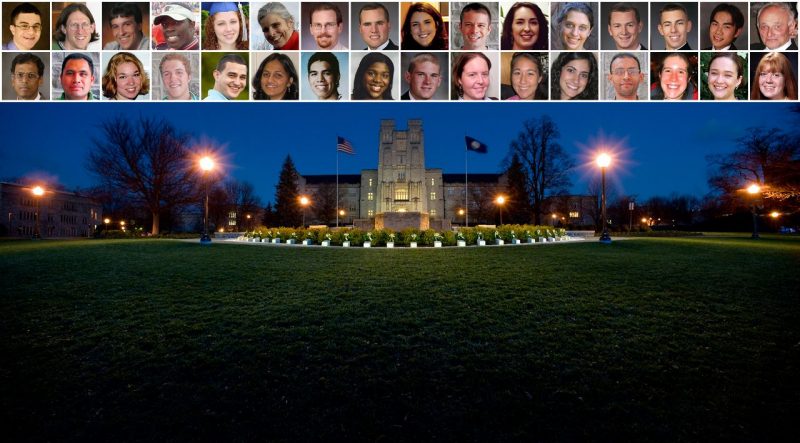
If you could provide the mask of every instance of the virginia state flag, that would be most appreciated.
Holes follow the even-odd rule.
[[[488,146],[485,144],[479,141],[474,138],[467,136],[465,136],[466,148],[469,151],[471,151],[484,154],[488,152]]]

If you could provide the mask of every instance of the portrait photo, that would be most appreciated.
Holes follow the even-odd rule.
[[[402,89],[401,100],[449,100],[449,87],[450,89],[448,54],[441,52],[410,52],[402,51],[401,56],[401,62],[402,68],[400,73]]]
[[[52,2],[52,17],[56,18],[53,24],[51,50],[88,51],[94,51],[101,50],[102,14],[102,2]]]
[[[504,50],[525,51],[545,51],[550,49],[550,19],[551,3],[546,1],[520,2],[506,1],[500,3],[500,20],[502,24],[500,49]]]
[[[698,50],[698,26],[699,28],[697,2],[680,2],[676,3],[662,2],[650,2],[650,51],[668,51],[679,50],[683,51]]]
[[[200,53],[191,51],[182,52],[177,51],[173,52],[152,52],[152,70],[155,74],[151,79],[151,94],[154,100],[173,100],[184,101],[199,100],[200,92],[200,82],[199,78],[200,68]]]
[[[599,76],[601,87],[601,100],[649,100],[648,90],[649,68],[648,53],[643,51],[635,51],[633,52],[602,52],[601,57],[601,72]]]
[[[2,2],[2,49],[23,51],[38,50],[46,50],[50,48],[51,28],[50,3],[44,2]]]
[[[399,20],[399,2],[352,2],[350,8],[350,33],[352,41],[351,49],[356,50],[398,50],[400,30],[401,24]]]
[[[132,101],[147,101],[151,99],[151,90],[153,79],[151,68],[151,51],[133,51],[129,52],[123,51],[114,53],[106,51],[101,53],[101,63],[103,70],[101,81],[101,94],[103,100]]]
[[[346,52],[333,52],[322,51],[318,52],[301,52],[302,73],[298,73],[303,84],[300,90],[302,100],[349,100],[351,91],[347,89],[350,85],[349,64],[350,53]]]
[[[598,49],[599,15],[599,4],[595,2],[552,2],[551,7],[551,32],[552,36],[551,43],[551,49],[561,51],[585,51]]]
[[[704,50],[746,50],[748,46],[748,8],[746,2],[734,2],[730,3],[724,2],[700,2],[700,11],[700,47]]]
[[[291,100],[299,100],[299,89],[302,85],[299,73],[300,57],[299,52],[257,52],[252,54],[251,65],[251,96],[253,100],[280,100],[284,101]]]
[[[100,52],[64,52],[58,51],[51,54],[52,73],[51,80],[51,96],[53,100],[99,100],[101,95],[100,81],[102,74]]]
[[[353,51],[350,55],[350,67],[351,77],[349,89],[351,100],[400,100],[399,63],[400,59],[398,51]]]
[[[250,83],[249,66],[249,52],[206,52],[201,53],[201,96],[203,100],[210,100],[225,101],[236,100],[245,101],[249,100]]]
[[[649,36],[648,3],[644,2],[629,2],[625,3],[609,2],[601,2],[600,28],[598,32],[602,50],[633,51],[647,50]]]
[[[451,36],[451,42],[450,47],[454,49],[471,50],[498,50],[501,27],[499,12],[499,4],[495,2],[450,2],[451,12],[450,16]]]
[[[501,73],[501,100],[519,100],[523,101],[532,100],[547,100],[549,96],[549,55],[545,52],[502,52],[500,57]]]
[[[299,50],[300,35],[299,31],[303,25],[300,19],[300,2],[251,2],[250,23],[250,50]]]
[[[2,99],[11,101],[20,100],[50,100],[50,54],[46,52],[9,52],[3,51],[2,56],[3,83],[2,90]]]
[[[102,37],[103,50],[121,50],[130,51],[147,50],[151,49],[150,38],[150,19],[149,2],[107,2],[103,4]]]
[[[302,2],[301,6],[303,25],[301,29],[301,45],[303,50],[314,50],[341,51],[350,48],[349,42],[350,34],[348,2]]]

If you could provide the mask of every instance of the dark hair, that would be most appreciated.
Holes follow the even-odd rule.
[[[661,86],[661,73],[665,66],[666,59],[673,57],[681,58],[687,64],[687,87],[680,100],[685,100],[693,98],[689,95],[694,93],[694,85],[692,81],[693,80],[694,70],[689,56],[681,52],[672,52],[665,55],[658,63],[656,70],[658,77],[654,82],[655,84],[655,88],[651,90],[651,99],[656,100],[664,100],[664,92]]]
[[[575,11],[582,13],[586,15],[590,22],[590,26],[594,29],[594,14],[592,9],[587,3],[579,2],[570,2],[568,3],[564,3],[556,19],[556,23],[558,28],[560,28],[563,21],[570,11]]]
[[[714,60],[721,58],[725,58],[729,59],[735,63],[737,68],[737,76],[744,78],[744,64],[743,59],[739,55],[734,52],[721,51],[719,52],[714,52],[712,56],[708,62],[709,69]]]
[[[538,50],[548,50],[549,28],[547,20],[544,14],[537,4],[526,2],[517,2],[509,10],[504,19],[501,40],[501,50],[513,50],[513,35],[512,28],[515,14],[519,8],[527,8],[533,11],[539,24],[539,33],[536,41],[531,49]]]
[[[641,64],[639,60],[633,53],[627,52],[622,52],[615,54],[612,58],[609,63],[609,68],[611,73],[611,67],[613,64],[617,59],[626,58],[630,58],[635,60],[640,71],[641,71]]]
[[[688,12],[686,8],[682,4],[676,3],[666,3],[662,8],[659,13],[659,24],[661,21],[661,16],[664,12],[677,11],[681,11],[685,14],[688,19]]]
[[[374,2],[372,3],[368,3],[362,6],[359,12],[359,24],[361,24],[361,13],[365,11],[373,10],[377,10],[379,9],[383,11],[387,24],[390,20],[389,13],[387,9],[383,4]]]
[[[491,12],[487,6],[481,3],[470,3],[463,7],[460,13],[460,21],[464,22],[463,21],[465,11],[466,12],[475,11],[480,12],[485,14],[489,16],[489,21],[491,24],[491,16],[492,18]]]
[[[448,37],[446,28],[440,12],[428,3],[416,2],[410,6],[405,17],[401,30],[401,42],[402,50],[448,50]],[[421,45],[413,38],[411,30],[411,17],[418,12],[426,13],[431,16],[434,20],[436,27],[436,33],[433,40],[429,46],[425,47]]]
[[[95,76],[95,72],[94,65],[93,61],[91,57],[84,53],[76,52],[70,52],[64,59],[62,63],[62,69],[61,73],[63,76],[63,67],[70,61],[76,59],[81,59],[87,62],[90,68],[92,76]]]
[[[288,86],[281,100],[298,100],[299,96],[298,81],[299,83],[298,75],[295,67],[291,60],[287,55],[280,53],[272,53],[261,62],[252,80],[253,96],[253,100],[270,100],[269,96],[261,88],[260,80],[267,64],[275,60],[279,61],[292,81]]]
[[[390,75],[389,85],[381,97],[382,100],[393,100],[392,95],[392,91],[394,75],[394,67],[393,63],[389,57],[379,52],[370,52],[363,57],[359,64],[353,80],[353,86],[352,100],[365,100],[371,98],[364,84],[363,80],[369,67],[376,63],[385,63],[389,69]]]
[[[36,6],[30,3],[21,3],[12,9],[10,16],[10,21],[13,25],[18,15],[22,13],[26,13],[39,15],[41,18],[41,13]]]
[[[44,64],[42,60],[36,55],[32,53],[20,53],[12,60],[10,73],[14,74],[16,65],[21,64],[32,63],[37,66],[38,74],[41,77],[44,73]]]
[[[641,23],[641,19],[639,11],[635,6],[629,3],[615,3],[610,9],[608,16],[608,20],[610,23],[612,13],[616,12],[620,12],[624,13],[629,12],[634,12],[637,23]]]
[[[239,64],[247,66],[247,63],[240,55],[232,53],[224,55],[218,62],[215,68],[216,71],[221,72],[225,69],[225,65],[230,62],[231,63]]]
[[[319,61],[327,63],[330,67],[335,76],[333,95],[340,97],[342,96],[338,90],[341,78],[340,65],[336,56],[330,52],[314,52],[308,60],[307,69],[307,76],[310,72],[310,68],[312,64]]]
[[[713,22],[715,15],[719,12],[726,12],[730,14],[734,23],[736,30],[741,29],[744,25],[744,18],[743,14],[736,6],[726,3],[720,3],[713,9],[710,16],[709,23]]]
[[[121,17],[134,17],[135,22],[141,25],[143,20],[141,11],[136,3],[115,3],[111,8],[109,13],[108,20],[110,24],[113,19]]]
[[[91,24],[95,24],[95,20],[87,6],[81,3],[72,3],[64,8],[61,12],[55,24],[55,30],[53,34],[53,38],[55,41],[62,42],[66,39],[66,34],[61,29],[62,27],[66,27],[67,20],[72,13],[77,12],[81,12],[89,18]],[[91,35],[90,42],[98,41],[99,35],[96,29]]]
[[[470,61],[476,58],[482,58],[487,64],[491,71],[491,61],[486,55],[480,52],[466,52],[460,54],[453,62],[451,84],[451,96],[453,100],[463,97],[463,90],[458,83],[460,77],[463,73],[465,65]]]
[[[528,52],[515,52],[512,56],[510,63],[510,76],[513,77],[513,71],[516,63],[519,59],[523,58],[528,60],[535,64],[539,72],[540,80],[533,97],[534,100],[546,100],[548,96],[546,77],[547,79],[546,62],[544,64],[536,53]],[[513,80],[511,86],[513,91]]]
[[[596,100],[598,97],[598,88],[597,84],[598,72],[598,67],[597,62],[594,56],[591,52],[562,52],[555,61],[551,70],[552,83],[552,98],[556,100],[560,99],[561,94],[560,83],[561,72],[565,65],[570,62],[576,60],[587,60],[590,66],[589,71],[589,77],[586,87],[583,92],[572,98],[572,100]]]
[[[335,12],[336,16],[337,25],[342,23],[343,20],[341,11],[334,3],[328,2],[321,2],[319,3],[313,3],[309,13],[309,23],[311,23],[311,19],[314,13],[320,11],[331,10]]]

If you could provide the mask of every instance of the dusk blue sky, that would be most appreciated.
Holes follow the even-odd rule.
[[[469,172],[498,172],[510,146],[526,119],[547,114],[556,122],[561,132],[560,143],[581,164],[590,160],[590,147],[609,141],[622,147],[618,163],[612,166],[613,181],[619,194],[637,195],[640,199],[676,193],[702,196],[708,192],[706,155],[729,152],[735,148],[735,139],[754,126],[798,127],[800,114],[790,113],[791,105],[780,103],[507,103],[221,103],[19,103],[1,102],[3,143],[0,152],[0,178],[21,177],[49,177],[70,189],[93,186],[97,180],[85,170],[86,158],[92,147],[91,138],[99,135],[98,124],[115,115],[163,117],[198,140],[209,140],[223,147],[227,165],[226,174],[252,183],[264,203],[273,200],[279,170],[287,154],[292,156],[300,174],[335,174],[337,134],[348,138],[355,146],[356,156],[340,155],[340,173],[347,174],[377,167],[378,132],[381,119],[395,119],[399,128],[405,128],[407,119],[423,119],[427,168],[442,168],[445,173],[465,172],[464,135],[475,137],[490,146],[488,155],[469,153]],[[585,193],[590,179],[598,173],[594,167],[578,167],[573,173],[572,193]]]

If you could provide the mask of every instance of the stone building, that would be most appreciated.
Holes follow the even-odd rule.
[[[39,232],[42,238],[55,237],[90,237],[102,222],[102,206],[88,197],[77,193],[45,189],[43,196],[37,197],[32,193],[32,187],[19,184],[2,182],[0,186],[0,213],[3,217],[0,221],[0,235],[16,237],[31,237],[35,234],[37,217],[39,221]]]
[[[360,175],[339,175],[339,192],[337,204],[335,175],[301,175],[298,183],[300,193],[311,196],[318,210],[307,219],[315,223],[330,223],[339,207],[340,224],[347,225],[351,224],[366,229],[387,227],[398,230],[405,227],[430,228],[439,230],[450,229],[451,225],[463,225],[469,216],[469,224],[493,223],[496,210],[491,203],[495,195],[505,192],[506,178],[501,174],[470,174],[467,188],[469,195],[469,211],[465,211],[465,174],[444,174],[440,168],[427,168],[425,164],[425,148],[424,133],[421,120],[408,120],[406,130],[397,129],[394,120],[382,120],[378,137],[378,169],[364,169]]]

